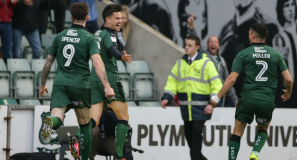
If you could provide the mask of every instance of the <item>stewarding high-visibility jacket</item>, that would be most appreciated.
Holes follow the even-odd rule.
[[[207,104],[210,104],[210,96],[217,94],[222,87],[222,83],[219,76],[214,64],[207,56],[205,53],[200,53],[200,51],[190,66],[188,60],[188,55],[185,54],[182,59],[178,60],[172,69],[167,81],[162,99],[172,100],[175,95],[177,94],[180,106],[182,118],[185,121],[208,120],[211,119],[211,115],[205,115],[204,110]]]

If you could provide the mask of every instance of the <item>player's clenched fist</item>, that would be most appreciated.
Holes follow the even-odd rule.
[[[47,87],[40,87],[39,90],[39,94],[42,98],[46,93],[48,93]]]
[[[109,87],[105,87],[104,91],[105,89],[105,96],[107,99],[111,99],[114,98],[112,97],[116,95],[115,94],[113,88],[112,89],[109,85]]]
[[[122,60],[127,62],[131,64],[132,63],[132,59],[131,55],[127,55],[126,51],[121,52],[123,53],[122,58]]]

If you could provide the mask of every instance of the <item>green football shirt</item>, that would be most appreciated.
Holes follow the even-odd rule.
[[[113,56],[111,54],[108,50],[113,45],[117,47],[117,38],[115,33],[114,30],[113,30],[109,28],[103,27],[95,33],[95,35],[98,40],[100,44],[100,53],[102,60],[104,63],[107,74],[108,80],[111,81],[111,80],[114,81],[119,82],[118,74],[117,59]],[[92,66],[91,77],[90,76],[91,81],[100,81],[100,80],[95,71],[94,66]]]
[[[71,27],[65,30],[58,34],[54,40],[52,45],[49,50],[49,54],[56,57],[58,67],[57,68],[57,73],[54,81],[54,85],[69,86],[80,88],[89,88],[90,84],[90,73],[89,66],[88,62],[91,56],[95,54],[99,54],[99,50],[96,38],[82,26],[73,24]]]
[[[277,86],[278,77],[278,73],[284,71],[288,69],[282,56],[278,51],[273,48],[262,43],[254,43],[249,47],[239,52],[234,61],[232,67],[232,71],[240,73],[243,68],[244,72],[244,85],[241,92],[241,96],[245,98],[250,98],[263,100],[270,101],[274,102]]]

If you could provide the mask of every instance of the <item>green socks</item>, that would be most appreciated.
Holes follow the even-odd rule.
[[[238,136],[233,134],[230,139],[229,144],[229,156],[228,160],[236,160],[240,147],[240,143],[241,137]]]
[[[91,117],[92,127],[93,128],[94,128],[96,124],[96,121],[92,118]],[[79,127],[76,134],[79,138],[80,137],[81,131]]]
[[[91,129],[93,125],[91,120],[89,123],[83,125],[79,125],[80,127],[80,131],[81,133],[79,137],[81,138],[79,140],[80,144],[80,153],[82,160],[88,160],[91,150],[92,139],[91,130]]]
[[[256,135],[254,144],[253,149],[253,151],[260,152],[265,143],[265,142],[267,138],[267,130],[259,130]]]
[[[116,129],[116,152],[117,156],[122,157],[123,157],[123,146],[126,140],[126,136],[128,132],[128,121],[122,120],[118,120],[118,123]]]
[[[61,119],[53,115],[49,116],[51,117],[53,124],[52,128],[53,126],[53,130],[57,130],[62,124],[62,123]]]

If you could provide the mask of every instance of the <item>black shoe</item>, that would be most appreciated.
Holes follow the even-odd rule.
[[[119,157],[115,152],[114,159],[115,160],[125,160],[127,159],[123,157]]]

